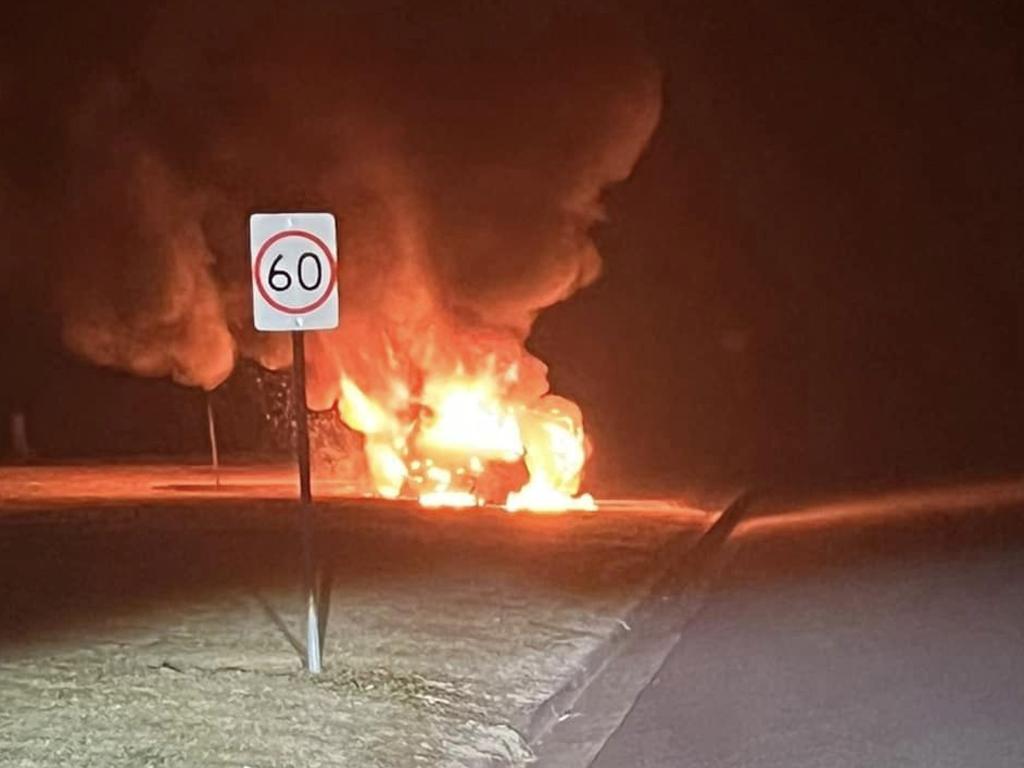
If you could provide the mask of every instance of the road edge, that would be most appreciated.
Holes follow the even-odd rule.
[[[685,537],[678,537],[668,554],[670,565],[644,598],[627,613],[620,628],[589,655],[579,670],[556,692],[536,708],[523,735],[534,756],[534,765],[543,768],[583,768],[591,763],[605,743],[618,728],[639,696],[654,677],[678,641],[682,630],[702,608],[708,587],[728,558],[719,557],[730,534],[747,514],[753,501],[753,493],[743,491],[729,503],[715,521],[695,543],[684,543]]]

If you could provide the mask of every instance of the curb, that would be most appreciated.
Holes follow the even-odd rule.
[[[624,625],[589,655],[580,670],[534,711],[524,734],[525,740],[535,755],[536,765],[557,768],[581,768],[588,766],[628,713],[636,699],[657,673],[678,641],[683,628],[703,607],[706,589],[726,560],[719,557],[730,534],[749,511],[755,496],[751,492],[743,492],[731,502],[707,531],[693,545],[684,545],[679,541],[669,547],[669,563],[683,562],[682,567],[672,567],[656,582],[647,596],[624,616]]]

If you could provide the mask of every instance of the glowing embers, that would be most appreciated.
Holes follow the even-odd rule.
[[[457,363],[449,373],[425,373],[415,390],[398,379],[387,382],[373,398],[348,377],[342,379],[339,412],[346,424],[364,435],[364,449],[370,477],[378,494],[385,497],[412,496],[426,507],[468,507],[503,502],[509,511],[526,510],[557,512],[574,509],[597,509],[590,494],[577,495],[589,449],[579,408],[571,401],[550,394],[531,400],[515,393],[519,366],[500,367],[489,357],[480,369],[471,373]]]

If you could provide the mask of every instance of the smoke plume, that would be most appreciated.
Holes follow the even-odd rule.
[[[486,348],[501,357],[522,358],[525,387],[546,391],[544,365],[526,356],[522,346],[537,312],[597,278],[601,264],[588,230],[602,215],[600,196],[606,186],[627,177],[655,127],[660,109],[659,75],[620,13],[607,7],[561,3],[542,9],[515,3],[454,3],[441,12],[433,4],[251,3],[167,3],[135,20],[134,43],[95,58],[68,97],[68,201],[76,245],[62,252],[64,281],[58,298],[64,337],[70,348],[98,363],[212,389],[229,375],[238,353],[274,368],[289,364],[288,339],[251,330],[246,216],[253,211],[328,210],[338,215],[343,323],[337,331],[316,334],[310,343],[310,406],[328,408],[339,396],[340,371],[370,383],[380,366],[422,368],[453,343]]]

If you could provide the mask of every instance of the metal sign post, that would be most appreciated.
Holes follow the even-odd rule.
[[[300,509],[302,537],[304,587],[306,595],[306,664],[308,672],[319,673],[322,669],[317,598],[316,571],[313,548],[313,521],[314,513],[312,503],[308,424],[306,399],[305,354],[304,334],[299,331],[292,331],[293,364],[293,406],[296,427],[295,433],[300,485]]]
[[[308,419],[306,401],[305,350],[304,335],[306,331],[337,328],[339,317],[336,252],[337,240],[335,218],[329,213],[280,213],[276,214],[253,214],[250,219],[254,322],[257,331],[289,331],[292,335],[293,365],[293,407],[295,419],[295,439],[299,473],[300,502],[299,511],[302,540],[306,627],[306,669],[312,673],[319,673],[322,667],[317,580],[314,541],[314,512],[311,489]]]

